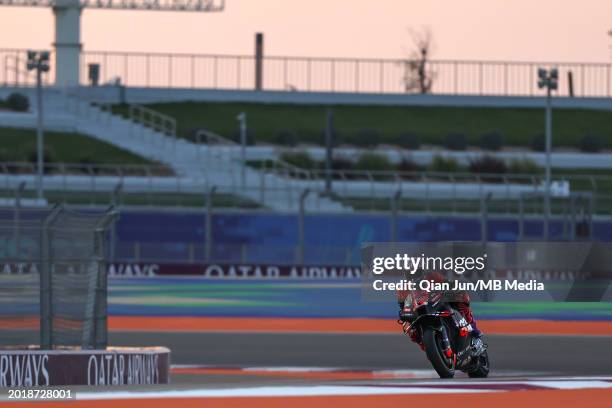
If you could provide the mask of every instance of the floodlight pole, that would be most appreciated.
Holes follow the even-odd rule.
[[[20,261],[20,246],[21,248],[20,239],[20,226],[21,210],[22,206],[21,203],[21,199],[27,182],[21,181],[19,184],[15,192],[15,201],[14,216],[15,254],[15,259]]]
[[[483,246],[487,244],[488,240],[488,232],[489,232],[488,228],[489,210],[488,212],[489,203],[492,197],[492,192],[489,192],[484,195],[480,195],[480,202],[481,224],[481,241]]]
[[[301,266],[305,265],[304,264],[305,258],[305,201],[310,192],[309,187],[303,190],[300,196],[299,203],[298,229],[298,252],[299,250],[298,261]]]
[[[27,67],[28,71],[34,70],[36,74],[36,88],[37,110],[37,195],[38,201],[42,201],[44,192],[43,189],[44,141],[43,124],[42,73],[49,71],[49,53],[46,51],[39,51],[29,50],[27,53]]]
[[[328,195],[332,193],[332,173],[333,151],[333,129],[334,115],[333,111],[330,107],[327,111],[325,134],[326,153],[325,162],[325,191]]]
[[[397,242],[398,236],[398,219],[400,203],[402,192],[399,188],[394,195],[391,200],[391,213],[390,238],[391,242]]]
[[[542,68],[538,68],[538,88],[546,88],[545,128],[545,180],[544,203],[544,216],[543,231],[544,239],[548,240],[550,236],[551,200],[551,160],[552,138],[552,90],[558,89],[558,68],[553,68],[549,70]]]
[[[217,190],[217,186],[211,186],[206,193],[206,203],[205,226],[205,254],[206,262],[210,263],[211,261],[213,239],[212,232],[212,223],[213,201],[213,196]]]
[[[43,198],[43,164],[44,158],[43,154],[44,144],[43,121],[42,85],[42,68],[40,62],[36,65],[37,97],[37,112],[38,110],[37,119],[37,197],[39,202],[42,202]]]
[[[550,194],[551,182],[551,158],[552,136],[552,108],[551,87],[550,85],[546,87],[547,91],[546,105],[545,132],[545,181],[546,187],[544,199],[544,207],[545,217],[543,229],[544,235],[544,239],[548,241],[550,234],[550,226],[549,226],[551,214],[551,198]]]

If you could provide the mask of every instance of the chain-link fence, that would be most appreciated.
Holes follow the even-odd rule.
[[[80,213],[57,206],[52,209],[23,209],[18,207],[0,210],[0,347],[22,348],[27,347],[38,347],[48,349],[65,347],[104,348],[107,342],[107,314],[106,297],[107,287],[106,268],[108,232],[117,214],[113,211]]]

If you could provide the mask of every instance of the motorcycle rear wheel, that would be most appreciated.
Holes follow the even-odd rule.
[[[425,329],[423,333],[423,342],[425,346],[426,355],[440,378],[453,378],[455,373],[454,358],[447,358],[443,353],[439,336],[440,336],[439,332],[432,329]]]

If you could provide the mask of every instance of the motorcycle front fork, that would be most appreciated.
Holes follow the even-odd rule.
[[[453,354],[453,353],[446,328],[442,323],[439,330],[439,331],[441,335],[441,344],[443,352],[447,358],[451,358]]]

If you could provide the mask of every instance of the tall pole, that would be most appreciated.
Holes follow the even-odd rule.
[[[326,122],[325,141],[326,145],[325,178],[325,190],[327,194],[330,194],[332,190],[332,171],[333,149],[333,123],[334,117],[332,109],[328,109],[327,112]]]
[[[211,262],[213,238],[212,233],[212,228],[213,196],[216,190],[216,186],[211,186],[206,193],[206,203],[205,226],[205,252],[206,262]]]
[[[40,65],[36,68],[37,84],[37,108],[38,112],[37,119],[37,197],[39,202],[43,200],[43,162],[44,158],[43,153],[44,146],[43,123],[43,114],[42,91],[42,71]]]
[[[16,261],[20,261],[20,246],[21,248],[20,239],[20,233],[21,203],[21,199],[26,183],[22,181],[18,186],[16,193],[14,215],[14,221],[15,257],[14,257]]]
[[[392,209],[391,213],[390,238],[391,242],[397,242],[398,219],[399,209],[401,197],[401,190],[397,190],[392,198],[391,203]]]
[[[544,239],[548,241],[550,234],[550,228],[549,224],[551,215],[551,199],[550,195],[551,179],[551,157],[552,135],[552,118],[551,95],[551,87],[547,86],[546,112],[545,125],[546,137],[545,144],[545,184],[544,207],[544,224],[543,229],[544,235]]]
[[[263,88],[263,59],[264,37],[263,33],[256,33],[255,56],[255,90],[260,92]]]
[[[110,227],[110,250],[109,257],[111,262],[115,262],[116,242],[116,224],[117,223],[113,222]],[[120,203],[120,197],[121,191],[123,187],[123,182],[121,181],[114,187],[111,199],[111,204],[113,208],[113,211],[116,211]]]
[[[240,137],[241,149],[240,153],[241,157],[241,183],[243,190],[246,185],[246,160],[247,126],[247,120],[246,113],[242,112],[238,117],[240,124]]]
[[[298,228],[298,245],[299,257],[298,261],[300,265],[304,265],[305,255],[305,202],[306,198],[311,191],[307,188],[300,195],[299,205]]]
[[[480,196],[481,233],[481,241],[483,246],[487,244],[488,240],[488,221],[489,215],[488,210],[489,202],[493,193],[489,192],[485,194]]]
[[[522,192],[519,196],[519,214],[518,235],[518,240],[523,242],[524,238],[524,221],[525,223],[524,216],[524,196]]]
[[[545,131],[545,180],[544,203],[544,218],[543,231],[544,239],[548,240],[550,237],[551,199],[551,160],[552,138],[552,90],[558,90],[558,68],[553,68],[549,70],[543,68],[538,68],[538,88],[546,88]]]

